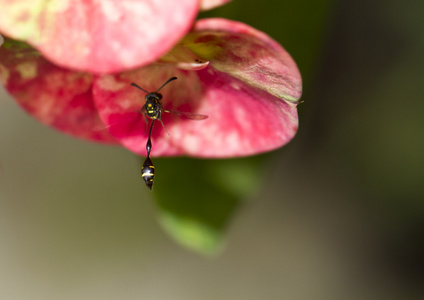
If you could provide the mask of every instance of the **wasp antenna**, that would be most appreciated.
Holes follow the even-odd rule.
[[[177,77],[172,77],[166,81],[156,92],[160,92],[158,91],[160,90],[167,84],[172,81],[177,79]]]
[[[131,83],[131,85],[143,91],[148,94],[149,92],[142,88],[136,84],[135,83]]]

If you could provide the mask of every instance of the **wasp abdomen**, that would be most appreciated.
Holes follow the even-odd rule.
[[[152,190],[152,188],[154,180],[154,174],[155,168],[151,159],[149,155],[148,155],[145,160],[142,167],[141,174],[142,177],[147,187],[151,190]]]

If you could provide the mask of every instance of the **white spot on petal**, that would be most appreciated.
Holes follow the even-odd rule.
[[[234,81],[231,81],[231,87],[236,90],[241,90],[241,87],[239,83]]]

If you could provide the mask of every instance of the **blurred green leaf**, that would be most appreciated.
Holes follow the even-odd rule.
[[[245,198],[250,195],[260,186],[261,178],[258,174],[264,156],[257,156],[248,158],[217,160],[204,160],[188,158],[154,158],[156,173],[155,182],[153,190],[156,202],[159,208],[159,221],[166,231],[179,243],[188,248],[203,254],[215,254],[222,248],[224,233],[234,213],[238,209]]]

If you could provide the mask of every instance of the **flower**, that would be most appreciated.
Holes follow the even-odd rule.
[[[278,44],[266,35],[244,24],[223,19],[205,19],[197,22],[192,32],[178,45],[198,58],[192,59],[204,67],[199,70],[198,65],[193,64],[193,70],[185,70],[171,64],[156,64],[115,75],[103,75],[95,78],[93,88],[94,98],[101,118],[104,123],[111,126],[113,135],[127,148],[136,153],[143,155],[145,151],[146,131],[144,118],[137,112],[143,103],[144,95],[129,85],[134,81],[145,89],[153,91],[169,78],[176,75],[179,79],[169,84],[161,90],[165,108],[210,115],[208,119],[201,121],[184,120],[165,113],[162,118],[170,136],[158,125],[153,131],[154,146],[152,152],[152,156],[177,155],[189,155],[201,157],[228,157],[249,155],[271,150],[286,144],[296,133],[298,125],[296,105],[301,93],[301,77],[296,65],[287,52]]]
[[[147,136],[146,124],[140,109],[144,103],[145,94],[129,85],[133,82],[149,91],[155,91],[170,77],[177,76],[178,80],[172,82],[162,89],[164,108],[209,115],[208,119],[200,121],[185,120],[167,113],[162,113],[162,120],[170,136],[157,123],[153,129],[152,137],[153,145],[151,156],[189,155],[201,157],[228,157],[250,155],[278,148],[292,139],[298,129],[298,122],[296,106],[301,95],[301,77],[295,62],[281,46],[265,34],[243,23],[221,19],[205,19],[195,22],[190,32],[182,38],[172,39],[170,51],[169,44],[153,47],[159,40],[155,38],[141,42],[134,36],[116,34],[132,27],[135,21],[132,14],[123,18],[120,29],[112,30],[117,24],[105,11],[111,12],[101,5],[93,16],[104,21],[104,26],[95,37],[96,45],[83,38],[81,48],[73,46],[73,52],[83,48],[81,58],[74,58],[64,45],[71,45],[56,31],[45,38],[31,37],[27,39],[40,50],[41,54],[33,49],[7,39],[5,45],[0,48],[0,79],[8,91],[25,110],[43,123],[72,135],[94,141],[119,144],[140,155],[144,155]],[[63,19],[45,17],[52,24],[70,19],[69,11],[78,12],[66,5],[60,6],[53,0],[46,4],[54,14],[62,11]],[[150,51],[145,60],[136,54],[132,46],[139,47],[143,42]],[[104,49],[108,42],[111,49],[103,53],[93,50],[98,46]],[[179,26],[178,32],[185,32],[187,25],[181,26],[181,20],[175,23]],[[34,26],[34,18],[29,15],[26,19]],[[22,34],[26,32],[23,24],[18,31]],[[163,31],[150,26],[157,34]],[[4,22],[0,21],[0,29],[4,30]],[[128,5],[134,1],[120,1]],[[74,34],[70,32],[69,37],[73,40]],[[144,30],[143,36],[150,37]],[[180,3],[193,3],[187,0]],[[8,7],[9,14],[14,11]],[[144,1],[148,3],[161,1]]]

